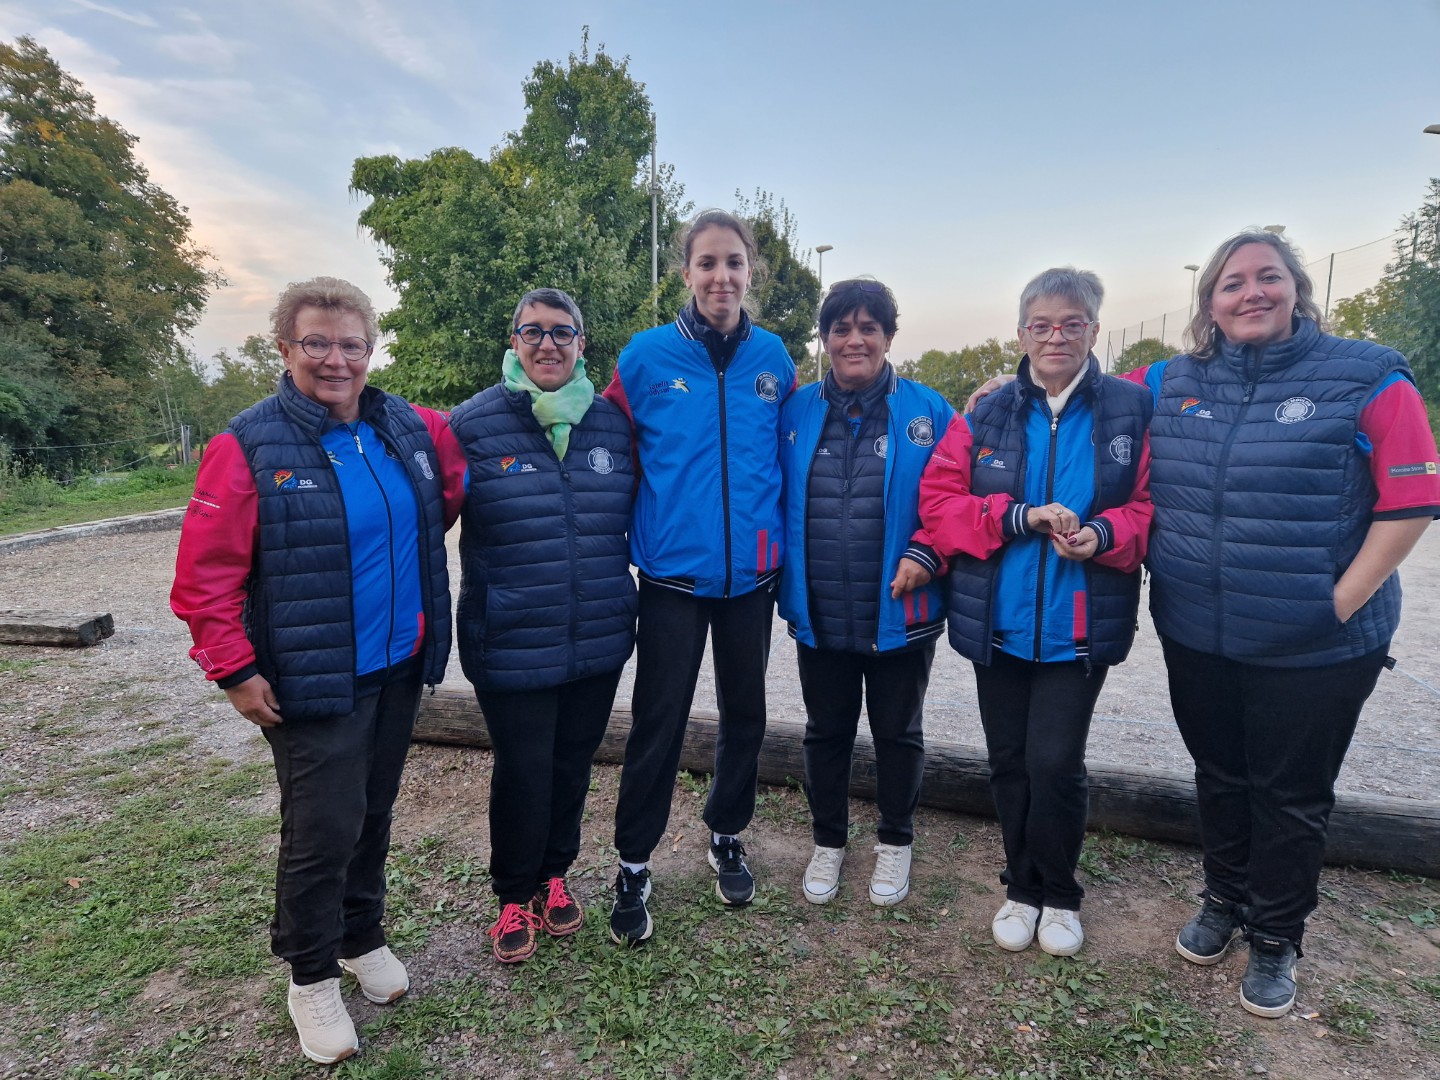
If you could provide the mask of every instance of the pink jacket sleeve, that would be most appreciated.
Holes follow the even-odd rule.
[[[468,486],[468,464],[463,450],[448,423],[448,414],[417,405],[411,405],[424,423],[437,448],[442,487],[445,526],[448,530],[459,516]]]
[[[957,413],[927,464],[920,483],[919,508],[921,527],[912,538],[913,542],[927,544],[947,563],[958,553],[986,559],[1005,544],[1004,516],[1013,501],[1009,495],[978,496],[971,493],[971,453],[973,438],[969,425],[962,414]]]
[[[258,498],[252,474],[238,441],[227,432],[212,439],[205,450],[181,532],[170,605],[175,614],[188,624],[195,645],[189,653],[212,682],[237,673],[255,662],[255,651],[244,631],[241,617],[258,536]]]

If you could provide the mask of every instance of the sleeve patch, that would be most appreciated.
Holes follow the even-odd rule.
[[[1389,466],[1388,472],[1389,478],[1396,478],[1426,475],[1432,476],[1437,474],[1437,463],[1432,461],[1419,463]]]

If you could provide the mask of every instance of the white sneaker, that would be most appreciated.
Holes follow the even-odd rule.
[[[1083,944],[1084,936],[1077,912],[1045,907],[1042,914],[1037,935],[1041,949],[1052,956],[1071,956],[1078,952]]]
[[[409,988],[408,974],[404,966],[385,945],[356,958],[338,960],[342,970],[356,977],[364,996],[374,1004],[387,1004],[393,1002],[405,994]]]
[[[340,994],[340,981],[338,977],[303,986],[290,982],[287,999],[287,1010],[296,1027],[302,1050],[306,1057],[321,1064],[331,1064],[350,1057],[359,1050],[358,1036]]]
[[[832,848],[816,845],[811,859],[804,873],[803,884],[804,897],[810,904],[826,904],[838,894],[841,867],[845,854],[845,848]]]
[[[1037,924],[1041,915],[1041,909],[1008,899],[996,913],[992,920],[992,935],[997,945],[1008,951],[1017,952],[1027,949],[1034,940]]]
[[[869,896],[872,903],[881,906],[896,905],[905,899],[909,892],[912,849],[910,845],[899,846],[877,843],[874,848],[877,858],[869,889]]]

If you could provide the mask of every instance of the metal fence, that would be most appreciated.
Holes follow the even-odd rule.
[[[1328,317],[1334,303],[1354,295],[1376,284],[1382,276],[1386,265],[1396,259],[1396,242],[1410,233],[1398,230],[1386,236],[1356,247],[1333,253],[1307,264],[1306,269],[1314,282],[1317,302]],[[1103,361],[1108,371],[1129,347],[1142,339],[1154,339],[1164,343],[1170,354],[1180,353],[1183,332],[1193,314],[1193,306],[1188,305],[1143,320],[1139,323],[1107,332]]]

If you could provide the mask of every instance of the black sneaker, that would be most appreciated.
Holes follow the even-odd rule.
[[[1243,931],[1243,912],[1240,905],[1224,900],[1206,890],[1201,893],[1202,907],[1181,930],[1177,936],[1175,946],[1181,956],[1197,965],[1208,966],[1218,963],[1224,956],[1233,940]]]
[[[1289,1012],[1295,1002],[1296,992],[1295,976],[1297,952],[1294,943],[1285,939],[1252,934],[1250,941],[1250,958],[1241,984],[1240,995],[1243,1008],[1254,1015],[1269,1018],[1280,1017]]]
[[[614,887],[616,896],[610,918],[610,936],[615,943],[630,946],[639,945],[649,938],[653,931],[653,926],[646,904],[651,891],[650,871],[646,868],[636,873],[622,866],[617,874]]]
[[[737,837],[726,837],[718,844],[711,842],[708,856],[709,864],[717,872],[716,893],[726,905],[742,906],[751,902],[755,892],[754,878],[745,861],[745,849]]]

